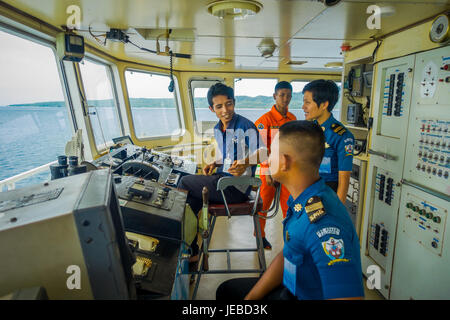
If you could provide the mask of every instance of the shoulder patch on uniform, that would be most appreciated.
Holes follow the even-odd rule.
[[[349,154],[352,154],[353,152],[353,144],[347,144],[349,145],[345,145],[345,152]]]
[[[349,259],[345,259],[344,241],[341,239],[336,239],[332,237],[331,237],[327,240],[329,241],[322,242],[322,247],[325,253],[330,259],[330,260],[328,264],[329,266],[334,264],[338,262],[349,262]]]
[[[309,199],[308,200],[305,206],[305,210],[311,223],[314,223],[321,219],[325,214],[325,210],[320,197],[316,196],[314,196]]]
[[[264,129],[264,124],[263,123],[259,123],[257,127],[257,129]]]

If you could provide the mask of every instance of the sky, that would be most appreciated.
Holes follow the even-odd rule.
[[[0,106],[5,105],[19,103],[30,103],[40,101],[60,101],[64,100],[63,94],[56,65],[56,60],[54,55],[52,49],[15,36],[10,35],[0,30],[0,41],[1,45],[0,54]]]

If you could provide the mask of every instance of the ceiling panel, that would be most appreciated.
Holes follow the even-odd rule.
[[[283,58],[300,59],[308,57],[309,64],[291,67],[300,70],[319,67],[322,63],[321,59],[341,59],[340,46],[344,41],[349,42],[354,46],[369,40],[371,36],[384,34],[437,14],[450,8],[450,0],[391,0],[379,1],[345,0],[333,7],[326,7],[317,1],[305,0],[258,0],[263,5],[263,9],[259,14],[240,21],[221,20],[209,14],[206,9],[211,0],[17,0],[3,0],[7,3],[57,27],[66,24],[68,16],[66,10],[70,5],[77,4],[81,10],[82,19],[81,28],[85,31],[90,25],[97,36],[103,34],[112,27],[128,30],[131,41],[154,51],[156,47],[156,40],[145,40],[131,28],[195,28],[197,37],[195,42],[168,41],[172,51],[193,54],[192,60],[174,59],[174,68],[187,69],[203,69],[212,66],[206,61],[211,57],[233,57],[234,63],[222,68],[278,68],[285,70],[283,64],[278,64],[278,60]],[[130,44],[125,45],[108,41],[105,47],[98,43],[86,30],[83,34],[90,43],[120,59],[138,58],[149,63],[166,65],[167,57],[160,57],[140,51]],[[371,30],[367,28],[366,21],[369,16],[366,12],[368,6],[374,3],[382,7],[392,7],[393,15],[382,17],[380,30]],[[274,53],[275,58],[265,60],[261,58],[257,46],[263,37],[273,37],[278,47]],[[162,50],[166,41],[161,41]],[[105,38],[99,37],[101,43]]]
[[[370,1],[358,1],[354,0],[342,2],[334,7],[329,8],[316,17],[312,22],[306,25],[297,32],[294,37],[309,38],[345,39],[351,42],[360,40],[369,39],[373,36],[377,36],[388,33],[423,19],[431,17],[449,8],[449,1],[398,1],[382,1],[378,2]],[[367,8],[373,4],[377,4],[380,8],[382,12],[387,11],[389,15],[382,15],[380,20],[381,24],[381,29],[369,29],[366,23],[372,12],[367,13]]]

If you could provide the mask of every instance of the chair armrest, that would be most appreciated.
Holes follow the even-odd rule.
[[[217,185],[217,189],[218,191],[222,191],[226,188],[230,186],[255,186],[259,188],[260,187],[262,183],[260,179],[258,178],[253,177],[249,176],[241,176],[239,177],[223,177],[219,179]]]
[[[262,181],[258,178],[253,177],[249,176],[241,176],[239,177],[223,177],[218,180],[217,186],[217,190],[221,192],[224,202],[225,207],[227,212],[228,218],[231,218],[231,214],[223,190],[230,186],[238,186],[236,185],[245,186],[257,186],[258,188],[256,194],[256,198],[251,215],[255,215],[257,208],[257,203],[259,198],[260,188]]]

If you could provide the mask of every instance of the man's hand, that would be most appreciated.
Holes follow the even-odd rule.
[[[228,172],[234,176],[241,176],[249,166],[248,164],[245,164],[245,162],[241,162],[237,160],[235,160],[230,167],[228,171]]]
[[[270,265],[255,285],[246,296],[243,300],[260,300],[262,299],[275,288],[281,284],[283,280],[284,264],[284,260],[283,251],[280,251],[277,255],[272,261]]]
[[[338,185],[337,194],[342,203],[344,204],[346,203],[346,199],[349,186],[351,171],[339,171],[338,176]]]
[[[209,175],[207,176],[211,175],[216,167],[216,165],[214,161],[213,163],[206,165],[203,169],[203,174],[205,175]]]

